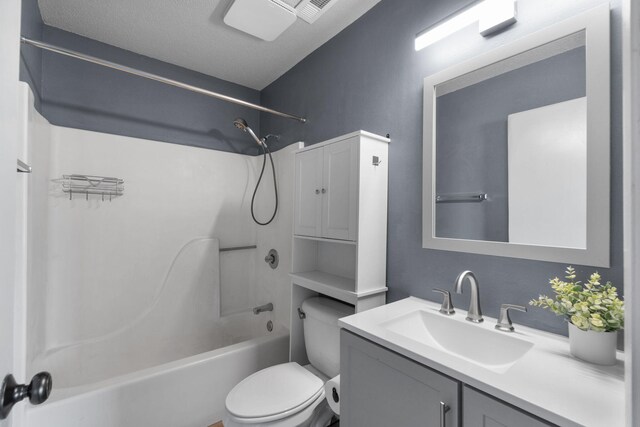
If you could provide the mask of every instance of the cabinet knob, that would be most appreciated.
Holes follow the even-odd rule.
[[[320,194],[320,190],[318,189],[316,189],[315,192],[315,194]]]
[[[321,191],[323,195],[324,194],[326,193],[326,189],[324,188],[323,187]]]

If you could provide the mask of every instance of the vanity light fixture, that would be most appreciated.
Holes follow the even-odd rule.
[[[475,2],[453,14],[438,24],[423,31],[416,36],[415,41],[415,50],[418,51],[472,24],[477,21],[480,35],[486,36],[492,33],[508,26],[516,22],[517,9],[516,0],[484,0]]]

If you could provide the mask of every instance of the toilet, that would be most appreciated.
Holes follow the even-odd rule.
[[[355,313],[353,307],[325,297],[313,297],[304,301],[301,308],[305,316],[303,322],[305,348],[310,364],[305,366],[292,362],[281,364],[264,369],[249,376],[235,386],[227,396],[225,404],[227,414],[224,421],[224,427],[248,426],[257,427],[326,427],[334,415],[325,399],[324,384],[339,373],[340,360],[338,319]]]

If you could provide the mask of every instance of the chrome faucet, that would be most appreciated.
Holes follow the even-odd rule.
[[[253,313],[256,315],[260,314],[260,313],[269,311],[273,311],[273,307],[274,308],[272,303],[269,303],[253,308]]]
[[[476,277],[471,271],[467,270],[462,272],[457,278],[454,287],[456,294],[462,294],[462,285],[466,278],[469,281],[471,288],[470,304],[466,320],[476,323],[480,323],[484,321],[480,307],[478,282]]]

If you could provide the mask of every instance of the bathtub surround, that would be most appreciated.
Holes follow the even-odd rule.
[[[580,2],[558,2],[550,0],[522,0],[518,2],[518,22],[500,33],[483,39],[473,27],[466,28],[419,52],[414,51],[415,35],[468,3],[464,0],[383,0],[366,14],[302,61],[282,77],[262,91],[262,103],[278,109],[294,111],[310,119],[303,125],[262,115],[261,131],[282,134],[281,145],[294,140],[302,140],[311,144],[357,129],[366,129],[379,134],[391,134],[389,179],[388,300],[395,301],[411,295],[434,300],[433,287],[451,288],[456,276],[463,269],[472,269],[478,276],[482,301],[486,313],[497,315],[501,303],[523,303],[546,289],[549,275],[562,275],[564,264],[422,249],[421,237],[422,216],[422,100],[423,78],[459,62],[603,3],[599,0],[587,0]],[[623,286],[622,233],[621,80],[620,76],[621,54],[620,0],[610,1],[612,12],[611,103],[611,269],[598,269],[605,280],[612,280],[621,290]],[[527,314],[514,313],[514,322],[565,335],[568,331],[563,321],[538,310],[530,310]],[[466,305],[466,297],[454,295],[454,305],[462,307]],[[593,272],[596,267],[576,266],[581,275]]]
[[[28,300],[27,373],[47,369],[56,379],[53,401],[89,390],[93,384],[136,371],[213,350],[268,333],[265,322],[272,319],[278,329],[289,323],[288,282],[293,184],[293,153],[297,148],[294,144],[273,155],[280,185],[282,211],[268,227],[255,227],[248,208],[262,158],[54,126],[50,125],[34,108],[27,84],[21,84],[26,136],[26,158],[33,168],[27,192],[28,217]],[[109,202],[97,196],[75,196],[71,201],[56,179],[71,172],[123,177],[126,194]],[[272,211],[272,184],[265,182],[257,194],[256,213],[259,218]],[[284,257],[276,271],[262,261],[270,248],[276,248]],[[251,308],[272,301],[275,311],[254,316]],[[256,249],[219,253],[218,247],[243,246],[257,244]],[[227,389],[251,372],[242,370]]]

